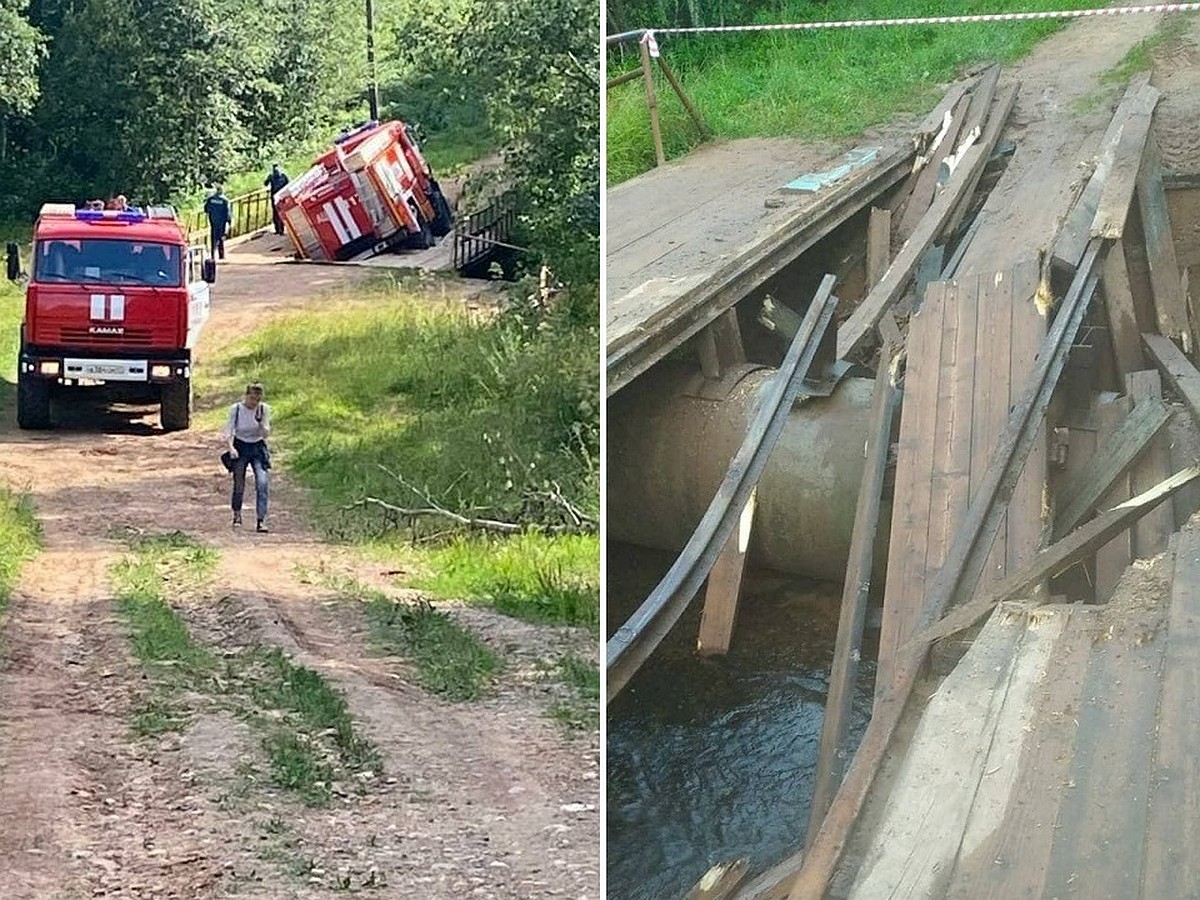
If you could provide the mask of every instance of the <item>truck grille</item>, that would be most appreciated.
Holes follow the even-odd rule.
[[[103,345],[147,346],[153,345],[153,337],[151,329],[147,328],[126,327],[123,334],[90,333],[89,327],[65,326],[60,329],[60,341],[64,344],[87,343]]]

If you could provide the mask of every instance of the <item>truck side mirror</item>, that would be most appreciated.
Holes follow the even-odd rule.
[[[7,270],[7,278],[11,281],[18,281],[21,275],[19,249],[16,243],[11,242],[6,244]]]
[[[202,280],[209,284],[216,283],[217,273],[216,259],[209,258],[202,261],[201,274]]]

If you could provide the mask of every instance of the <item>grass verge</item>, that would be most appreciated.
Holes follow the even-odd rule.
[[[1025,55],[1040,41],[1064,26],[1060,21],[1019,22],[890,27],[678,37],[666,36],[662,49],[687,94],[711,128],[724,137],[789,136],[813,139],[850,138],[872,125],[892,120],[896,115],[931,108],[941,88],[966,66],[989,60],[1007,64]],[[608,184],[616,184],[652,168],[654,159],[643,85],[637,80],[607,92],[607,129]],[[945,5],[926,0],[829,0],[819,4],[790,0],[763,13],[772,21],[798,22],[946,15]],[[676,95],[660,77],[657,96],[668,158],[682,155],[697,144],[696,133]],[[958,5],[954,14],[1082,8],[1094,5],[1088,0],[992,0],[984,6],[976,2]],[[637,65],[636,50],[610,54],[610,76]]]
[[[0,487],[0,615],[6,609],[22,566],[36,554],[41,544],[41,532],[32,501],[27,494],[15,493],[4,487]]]
[[[421,586],[440,596],[479,599],[504,612],[532,621],[599,627],[599,542],[595,535],[491,537],[464,535],[437,518],[414,523],[352,504],[371,496],[405,508],[438,504],[453,511],[512,521],[544,520],[556,515],[552,498],[559,495],[594,518],[599,511],[599,338],[594,326],[552,321],[530,325],[515,315],[472,313],[459,304],[430,300],[388,278],[355,294],[332,294],[320,311],[290,315],[273,323],[211,365],[209,379],[199,385],[205,405],[237,395],[248,378],[265,383],[275,416],[275,443],[282,461],[312,492],[316,522],[330,538],[369,544],[394,558],[416,559]]]
[[[194,596],[213,574],[219,555],[184,533],[176,532],[134,539],[129,556],[113,565],[110,574],[117,593],[118,607],[129,628],[134,653],[152,678],[152,686],[133,711],[133,728],[139,735],[150,736],[185,729],[196,704],[206,704],[242,717],[259,733],[275,784],[298,794],[309,805],[327,805],[336,782],[376,777],[382,762],[374,746],[355,731],[345,700],[317,672],[295,664],[276,647],[254,645],[219,658],[210,648],[196,642],[167,596]]]
[[[567,698],[556,703],[550,710],[550,715],[571,730],[597,730],[600,723],[600,676],[598,667],[591,662],[569,653],[559,659],[554,673],[567,692]]]

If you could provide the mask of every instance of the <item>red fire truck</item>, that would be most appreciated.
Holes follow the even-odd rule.
[[[71,204],[45,204],[36,223],[24,319],[21,325],[17,409],[20,428],[41,429],[52,426],[52,404],[64,401],[76,388],[100,388],[111,402],[160,403],[163,430],[187,429],[190,424],[192,400],[191,375],[192,351],[210,312],[209,285],[216,280],[215,263],[202,247],[190,248],[186,232],[170,206],[120,212],[77,209]],[[21,276],[17,246],[8,245],[8,276],[15,280]]]
[[[347,260],[365,252],[378,253],[401,247],[429,248],[453,227],[451,209],[409,129],[400,121],[368,123],[338,138],[332,149],[320,157],[313,167],[283,188],[275,198],[283,223],[301,257],[320,260]]]

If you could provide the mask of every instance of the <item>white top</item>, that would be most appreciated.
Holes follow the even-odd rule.
[[[233,437],[245,442],[256,442],[266,439],[270,433],[270,408],[266,402],[260,402],[253,411],[239,401],[231,406],[227,423],[224,433],[226,436]]]

